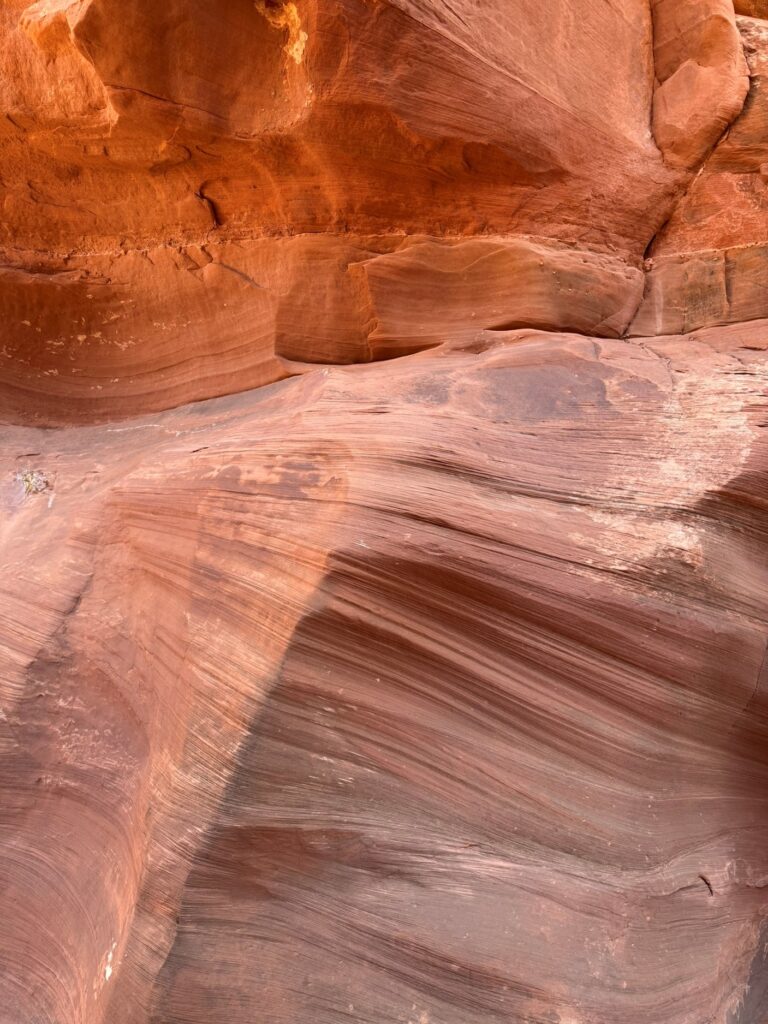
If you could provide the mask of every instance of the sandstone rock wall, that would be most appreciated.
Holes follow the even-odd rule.
[[[37,0],[0,3],[0,187],[0,910],[0,1023],[26,1024],[763,1024],[768,1018],[768,606],[765,246],[768,128],[762,94],[768,47],[768,13],[757,0],[547,0]]]
[[[3,294],[9,315],[0,344],[0,386],[7,420],[61,423],[135,413],[269,383],[297,371],[287,362],[357,363],[421,346],[413,326],[394,327],[380,258],[424,240],[419,256],[433,282],[455,273],[456,244],[477,237],[516,256],[495,256],[498,301],[487,296],[484,327],[507,322],[619,335],[634,312],[641,257],[680,184],[681,174],[665,165],[649,129],[654,82],[652,17],[645,0],[614,9],[593,1],[576,10],[570,0],[542,4],[488,0],[459,9],[448,4],[320,0],[293,5],[175,1],[41,3],[7,9],[6,44],[13,73],[1,87],[6,116],[0,152],[7,184],[0,238]],[[474,330],[472,299],[479,271],[452,303],[452,330]],[[541,271],[523,290],[512,284],[519,259]],[[403,297],[401,318],[417,319],[416,295]]]
[[[685,193],[651,247],[645,299],[631,330],[638,335],[672,332],[688,332],[707,326],[755,320],[768,316],[765,282],[766,245],[768,241],[768,206],[765,201],[768,178],[768,98],[765,92],[765,76],[768,65],[768,22],[749,18],[737,19],[750,71],[750,92],[742,113],[732,124]]]

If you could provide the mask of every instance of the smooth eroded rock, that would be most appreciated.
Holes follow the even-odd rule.
[[[4,926],[0,935],[2,1006],[13,1021],[243,1022],[429,1019],[458,1024],[553,1018],[634,1023],[761,1019],[768,832],[765,696],[766,579],[764,394],[766,329],[763,324],[634,343],[520,330],[469,351],[447,347],[371,367],[329,368],[268,388],[131,421],[62,430],[6,429],[1,455],[2,645],[7,654],[2,723]]]
[[[700,163],[741,110],[748,90],[748,71],[734,17],[732,0],[652,0],[654,35],[655,72],[658,83],[654,99],[653,118],[654,136],[666,160],[674,167],[693,168]]]

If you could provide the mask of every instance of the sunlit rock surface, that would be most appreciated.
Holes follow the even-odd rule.
[[[36,1024],[764,1024],[768,1019],[768,313],[764,251],[768,249],[768,9],[753,0],[433,0],[5,0],[0,6],[0,306],[0,1023]]]

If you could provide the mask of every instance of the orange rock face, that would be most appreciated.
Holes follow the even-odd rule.
[[[759,2],[720,0],[226,0],[6,0],[0,11],[0,178],[3,190],[0,350],[0,1020],[22,1024],[760,1024],[768,1020],[768,451],[766,447],[768,182],[768,13]]]
[[[743,110],[722,138],[651,247],[652,264],[648,277],[645,300],[631,329],[638,335],[693,330],[703,326],[743,322],[768,316],[768,298],[764,284],[768,246],[768,99],[766,87],[768,68],[768,21],[739,17],[738,24],[750,71],[750,92]]]

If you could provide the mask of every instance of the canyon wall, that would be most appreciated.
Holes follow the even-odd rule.
[[[768,6],[752,0],[185,0],[3,0],[0,4],[0,299],[0,1023],[31,1024],[762,1024],[768,1020],[768,460],[766,417],[768,326]]]

